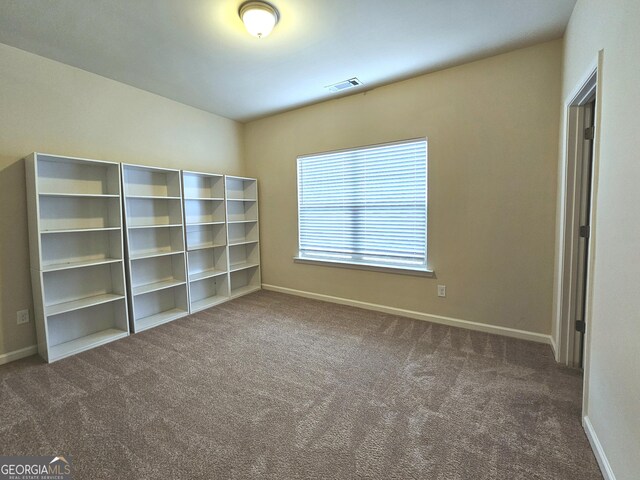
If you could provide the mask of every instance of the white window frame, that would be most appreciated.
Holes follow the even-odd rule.
[[[298,245],[298,253],[293,259],[295,263],[317,265],[389,273],[428,277],[434,277],[435,273],[430,267],[430,263],[428,255],[429,233],[428,221],[429,215],[429,200],[428,196],[429,186],[429,171],[428,140],[426,136],[398,141],[381,143],[342,149],[301,155],[296,158],[296,182]],[[307,255],[302,255],[300,251],[300,222],[299,167],[300,160],[310,156],[346,152],[350,152],[382,146],[388,146],[419,141],[425,140],[427,145],[426,159],[426,176],[425,183],[426,187],[425,196],[426,203],[425,222],[425,266],[412,266],[385,265],[352,259],[347,260],[320,258],[313,258]]]

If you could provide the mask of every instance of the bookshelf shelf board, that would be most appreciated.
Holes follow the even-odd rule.
[[[69,269],[79,268],[102,265],[120,262],[122,261],[122,259],[110,258],[104,258],[100,259],[96,259],[80,261],[63,263],[51,264],[43,265],[42,272],[50,272]]]
[[[167,280],[134,287],[132,287],[132,294],[135,296],[141,295],[173,287],[182,285],[186,282],[178,280],[172,279],[171,280]]]
[[[82,309],[106,303],[115,301],[126,298],[124,295],[114,294],[109,294],[103,294],[84,298],[72,301],[49,305],[45,307],[45,313],[47,317]]]
[[[58,360],[81,352],[125,337],[129,335],[128,331],[114,328],[110,328],[76,339],[50,347],[49,356],[50,361]]]

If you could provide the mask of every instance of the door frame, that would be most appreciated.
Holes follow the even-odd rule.
[[[597,192],[599,165],[600,133],[603,51],[600,51],[597,59],[590,67],[563,104],[564,120],[558,198],[556,260],[554,282],[553,338],[555,342],[555,355],[558,362],[573,367],[577,367],[577,351],[580,347],[575,334],[575,307],[576,281],[577,243],[579,232],[575,215],[579,209],[579,201],[576,197],[577,187],[577,169],[583,156],[583,129],[585,107],[595,94],[596,98],[596,108],[593,116],[595,128],[593,144],[591,198],[591,233],[588,239],[587,283],[585,301],[585,319],[587,326],[584,341],[583,365],[584,373],[584,392],[583,410],[586,411],[587,385],[588,376],[592,295],[596,224]]]

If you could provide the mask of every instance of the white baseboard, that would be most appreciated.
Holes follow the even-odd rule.
[[[583,426],[601,471],[605,480],[616,480],[615,476],[601,444],[593,427],[587,415],[583,419]]]
[[[559,357],[556,340],[555,339],[553,335],[550,335],[549,337],[550,341],[550,345],[553,352],[554,358],[557,361],[555,362],[559,362]]]
[[[30,356],[38,353],[37,345],[34,345],[27,347],[0,355],[0,365],[1,365]]]
[[[435,323],[493,334],[537,342],[552,345],[552,337],[548,335],[505,327],[491,325],[448,317],[430,314],[393,307],[332,296],[298,290],[266,284],[262,284],[263,289],[288,294],[334,303],[356,307]]]

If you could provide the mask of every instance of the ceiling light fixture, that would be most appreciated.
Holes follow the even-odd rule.
[[[247,1],[240,6],[239,11],[239,15],[243,22],[248,32],[252,35],[261,38],[268,36],[279,21],[279,12],[274,6],[266,2],[260,1]]]

